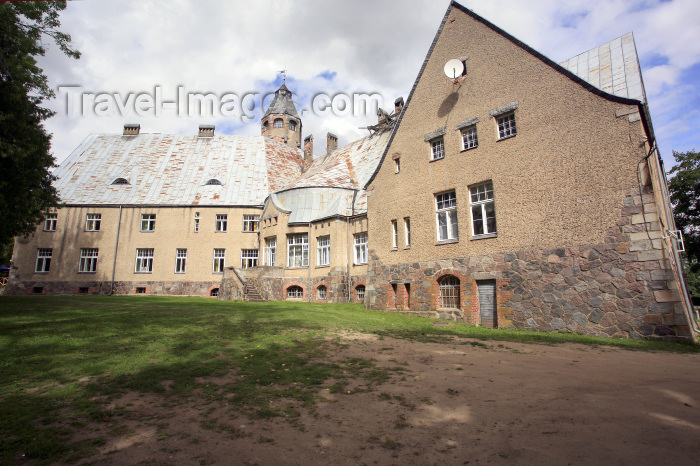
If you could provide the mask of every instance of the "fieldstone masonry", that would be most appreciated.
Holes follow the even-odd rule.
[[[518,251],[499,255],[466,257],[406,264],[384,265],[371,250],[366,305],[375,310],[396,310],[434,317],[446,318],[479,324],[477,280],[495,279],[497,288],[497,318],[499,327],[553,331],[568,331],[585,334],[628,338],[654,337],[665,338],[689,337],[691,333],[685,320],[676,282],[662,246],[662,234],[650,186],[628,191],[618,224],[608,230],[603,243],[545,250]],[[439,309],[439,278],[451,274],[460,280],[461,309]],[[410,289],[410,296],[405,292],[407,285]]]

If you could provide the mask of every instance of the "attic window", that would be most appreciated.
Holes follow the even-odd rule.
[[[212,185],[221,186],[222,184],[219,180],[215,179],[210,179],[204,184],[207,185]]]
[[[129,185],[130,183],[124,178],[116,178],[112,183],[112,185]]]

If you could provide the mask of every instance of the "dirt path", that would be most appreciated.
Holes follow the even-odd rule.
[[[85,460],[95,464],[167,464],[180,465],[221,464],[392,464],[401,465],[412,464],[700,464],[700,356],[602,349],[570,344],[553,346],[510,343],[438,343],[422,343],[363,335],[346,336],[333,357],[374,359],[378,367],[402,367],[406,369],[372,391],[332,394],[324,389],[314,411],[300,410],[302,415],[295,419],[250,420],[219,404],[206,404],[200,399],[184,406],[168,406],[158,397],[129,395],[117,402],[129,412],[121,427],[124,434],[112,437],[98,455]],[[225,377],[211,383],[226,383]]]

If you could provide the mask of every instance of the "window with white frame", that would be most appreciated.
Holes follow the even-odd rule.
[[[257,267],[258,263],[258,249],[241,249],[241,268],[246,269],[246,268]]]
[[[44,231],[54,231],[56,230],[57,222],[57,213],[48,213],[45,218],[44,229]]]
[[[213,258],[213,273],[223,273],[225,265],[225,249],[214,249]]]
[[[185,273],[186,271],[187,253],[187,249],[176,249],[176,256],[175,273]]]
[[[296,121],[294,120],[290,120],[289,123],[289,129],[292,131],[296,131]]]
[[[259,226],[260,216],[258,215],[243,215],[243,232],[256,232],[259,230]]]
[[[309,259],[309,253],[308,234],[304,233],[302,234],[288,235],[288,248],[287,267],[308,267]]]
[[[470,196],[472,219],[472,232],[474,236],[493,234],[497,233],[495,214],[495,206],[492,182],[487,182],[470,188]]]
[[[317,289],[317,300],[326,300],[327,298],[327,289],[325,285],[320,285]]]
[[[290,286],[287,290],[287,298],[298,299],[303,298],[303,290],[300,286],[294,285],[295,286]]]
[[[199,232],[199,223],[200,219],[199,218],[195,218],[194,221],[194,232],[197,233]]]
[[[226,232],[227,230],[227,214],[217,214],[216,216],[215,229],[216,232]]]
[[[497,122],[499,134],[499,140],[500,140],[515,136],[517,134],[514,113],[511,112],[497,117]]]
[[[443,277],[439,280],[440,306],[442,308],[449,308],[460,309],[460,281],[457,277],[450,275]]]
[[[443,159],[445,155],[444,146],[444,141],[442,137],[440,137],[431,141],[431,159],[434,160]]]
[[[354,264],[366,264],[368,260],[368,236],[367,232],[365,232],[354,235]]]
[[[478,144],[476,125],[473,125],[462,130],[462,134],[463,150],[466,150],[476,148]]]
[[[135,271],[135,273],[152,273],[153,269],[154,249],[137,249]]]
[[[410,218],[405,216],[404,221],[405,243],[405,247],[410,247],[411,243],[411,237]]]
[[[317,266],[328,266],[330,263],[330,236],[317,237]]]
[[[86,220],[86,224],[85,231],[99,231],[101,224],[101,214],[87,214]]]
[[[151,232],[155,230],[156,214],[141,214],[141,223],[140,230],[143,232]]]
[[[436,213],[437,233],[438,241],[454,240],[458,239],[458,227],[456,197],[455,191],[452,191],[435,195],[436,203]]]
[[[264,251],[265,259],[265,266],[276,266],[276,237],[265,238],[265,247]]]
[[[42,273],[49,272],[52,255],[52,248],[39,248],[37,251],[37,259],[36,261],[35,272]]]
[[[392,232],[392,248],[396,249],[398,246],[398,231],[397,220],[391,220]]]
[[[364,300],[365,294],[365,285],[359,285],[355,288],[357,300]]]
[[[80,253],[79,270],[80,273],[95,273],[96,271],[98,259],[98,248],[82,248]]]
[[[273,123],[273,128],[283,128],[283,120],[278,118],[279,119],[275,119]]]

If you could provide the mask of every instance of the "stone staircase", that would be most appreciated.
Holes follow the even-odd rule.
[[[244,300],[250,302],[265,302],[265,300],[260,294],[254,285],[247,280],[244,289]]]

